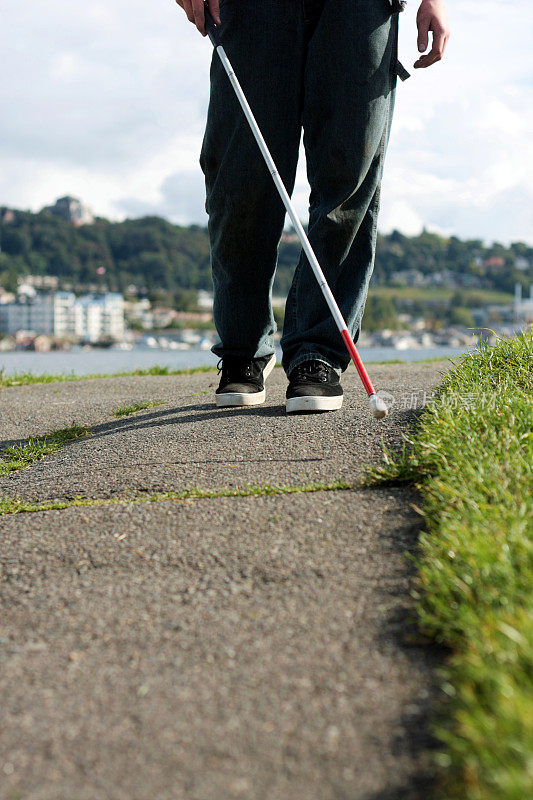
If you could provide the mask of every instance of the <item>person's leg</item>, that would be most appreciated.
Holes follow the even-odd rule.
[[[200,160],[206,181],[206,209],[209,215],[209,228],[214,289],[214,320],[220,340],[212,349],[220,357],[254,359],[274,354],[273,336],[275,327],[271,304],[271,290],[285,214],[285,210],[262,156],[218,56],[214,52],[211,68],[211,93],[207,123]],[[305,52],[300,0],[221,0],[222,42],[288,191],[293,191],[301,131]]]
[[[311,187],[309,237],[322,268],[355,340],[358,336],[374,260],[381,177],[393,110],[396,80],[398,14],[391,14],[390,0],[326,0],[321,16],[310,42],[306,68],[303,120],[308,179]],[[322,360],[336,369],[346,369],[349,357],[306,258],[302,253],[287,301],[282,347],[284,352],[283,363],[288,375],[299,365],[312,359]]]

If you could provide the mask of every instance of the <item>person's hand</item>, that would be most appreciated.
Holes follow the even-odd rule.
[[[203,36],[206,36],[204,13],[204,0],[176,0],[179,6],[183,8],[189,21],[195,25]],[[216,25],[221,25],[220,15],[219,0],[208,0],[208,6]]]
[[[417,42],[419,52],[424,53],[428,46],[428,33],[432,31],[432,46],[430,52],[420,57],[414,64],[414,68],[425,68],[442,59],[450,33],[444,0],[422,0],[417,15],[418,38]]]

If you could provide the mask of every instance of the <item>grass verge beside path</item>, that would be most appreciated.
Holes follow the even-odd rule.
[[[216,367],[208,366],[203,366],[191,368],[174,370],[168,367],[156,365],[150,368],[119,372],[83,375],[61,373],[37,375],[31,372],[7,374],[0,368],[0,388],[5,387],[62,382],[74,382],[99,378],[145,376],[163,376],[186,375],[216,371]]]
[[[466,800],[525,800],[533,797],[533,336],[531,331],[461,359],[443,381],[434,402],[421,417],[415,431],[398,457],[387,453],[384,465],[370,471],[367,483],[415,482],[422,494],[425,531],[421,536],[416,593],[421,627],[425,633],[453,650],[443,674],[442,688],[449,697],[435,731],[443,746],[438,758],[443,774],[442,797]]]

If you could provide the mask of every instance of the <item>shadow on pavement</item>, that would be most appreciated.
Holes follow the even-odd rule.
[[[414,762],[423,752],[424,762],[417,773],[413,774],[399,785],[377,793],[366,794],[359,800],[428,800],[436,794],[438,788],[437,769],[432,758],[438,743],[431,731],[431,725],[443,697],[438,687],[436,673],[448,654],[448,649],[425,639],[418,627],[415,608],[408,594],[416,573],[416,566],[412,557],[416,555],[419,536],[423,528],[421,521],[414,519],[412,524],[394,528],[394,536],[386,541],[385,550],[403,554],[408,567],[409,591],[400,583],[389,590],[391,609],[384,613],[377,639],[383,647],[394,647],[413,665],[413,671],[420,670],[421,665],[429,678],[424,687],[408,706],[405,713],[398,721],[404,735],[392,735],[388,747],[390,752],[399,756],[406,753],[410,754]],[[412,495],[411,502],[421,503],[416,490],[406,490]]]

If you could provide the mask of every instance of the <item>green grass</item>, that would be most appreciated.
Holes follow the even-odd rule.
[[[223,488],[215,490],[205,490],[197,488],[189,488],[181,490],[150,493],[143,492],[126,496],[100,499],[95,499],[79,497],[67,500],[43,501],[27,501],[21,498],[14,498],[6,497],[0,498],[0,516],[56,510],[60,510],[73,507],[100,506],[118,505],[128,503],[150,503],[166,501],[174,501],[195,500],[238,497],[253,497],[274,496],[298,493],[309,493],[331,491],[341,491],[353,489],[353,485],[339,480],[328,483],[311,483],[293,486],[264,484],[260,485],[249,485],[239,488]]]
[[[8,387],[26,385],[89,380],[102,378],[140,376],[163,376],[186,375],[216,371],[216,367],[203,366],[186,369],[179,369],[173,370],[168,367],[156,365],[150,368],[112,373],[107,373],[86,375],[66,374],[65,373],[36,375],[30,372],[18,373],[7,375],[4,370],[0,368],[0,387]]]
[[[422,494],[425,531],[421,536],[415,594],[422,632],[451,648],[452,654],[442,676],[442,687],[449,699],[435,728],[442,745],[438,758],[443,774],[442,798],[468,800],[522,800],[533,797],[533,336],[530,332],[461,358],[444,380],[431,407],[426,410],[400,454],[386,453],[384,465],[369,472],[367,483],[415,482]]]
[[[0,367],[0,388],[6,388],[27,385],[67,382],[77,382],[104,378],[119,377],[152,376],[168,376],[191,375],[199,373],[209,373],[216,372],[216,367],[208,366],[172,370],[168,367],[156,365],[150,368],[112,373],[105,373],[85,375],[77,375],[73,373],[42,374],[38,375],[30,372],[7,374]],[[419,364],[430,363],[443,360],[443,357],[434,357],[411,362],[401,359],[396,359],[380,361],[369,361],[368,363],[379,365],[413,363]],[[276,367],[281,367],[281,363],[277,362]]]
[[[431,287],[387,286],[373,286],[372,291],[373,296],[401,300],[433,301],[440,302],[448,301],[458,292],[464,296],[472,306],[483,306],[489,304],[506,304],[512,302],[514,296],[509,293],[486,289],[470,289],[466,288],[460,289],[435,286]]]
[[[423,359],[419,359],[411,361],[404,359],[397,358],[393,359],[375,361],[365,360],[365,364],[382,365],[409,364],[418,365],[431,364],[449,360],[449,356],[437,356]]]
[[[130,406],[123,407],[116,409],[113,413],[114,417],[119,418],[129,416],[143,410],[158,406],[163,405],[163,401],[144,401],[139,403],[135,403]]]
[[[20,470],[37,462],[46,456],[50,455],[74,440],[88,436],[88,428],[77,426],[71,427],[53,432],[43,437],[31,438],[25,443],[8,447],[0,452],[0,478],[14,471]]]

